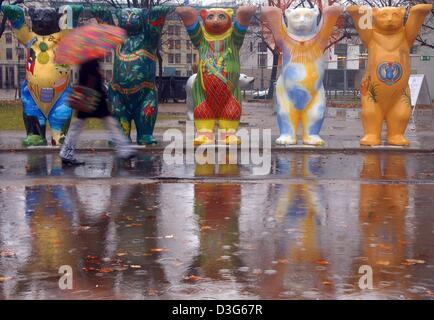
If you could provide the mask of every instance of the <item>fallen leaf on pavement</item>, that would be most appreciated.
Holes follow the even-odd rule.
[[[376,262],[377,265],[381,265],[386,266],[390,265],[390,261],[384,260],[380,260]]]
[[[407,265],[408,266],[418,264],[423,264],[427,263],[423,260],[411,259],[407,259],[403,262],[402,263],[403,265]]]
[[[190,275],[192,276],[185,277],[184,280],[194,282],[198,281],[200,278],[201,277],[194,275]]]
[[[327,260],[323,259],[319,259],[315,261],[316,264],[323,265],[328,265],[329,263]]]
[[[15,252],[8,250],[4,250],[6,251],[1,251],[0,253],[0,257],[14,257],[16,255]]]
[[[0,283],[4,282],[11,279],[11,277],[4,277],[0,276]]]

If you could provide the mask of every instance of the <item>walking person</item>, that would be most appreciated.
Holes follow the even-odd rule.
[[[102,120],[106,129],[108,130],[115,145],[118,156],[124,159],[130,159],[136,155],[136,151],[132,146],[128,138],[123,133],[117,121],[111,116],[106,99],[107,97],[105,90],[103,90],[103,80],[100,71],[100,67],[98,59],[92,59],[80,65],[79,76],[79,86],[86,87],[94,90],[99,94],[99,98],[96,103],[94,110],[90,112],[78,111],[76,120],[70,127],[63,145],[60,152],[60,156],[64,165],[75,166],[83,165],[86,163],[76,160],[74,154],[77,140],[88,118],[98,118]],[[86,103],[84,100],[80,103]]]

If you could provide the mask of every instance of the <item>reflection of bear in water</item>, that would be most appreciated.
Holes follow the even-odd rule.
[[[204,277],[217,278],[222,277],[218,270],[225,269],[232,269],[239,264],[239,258],[233,254],[236,250],[239,240],[239,215],[241,203],[241,185],[232,183],[196,183],[194,186],[194,212],[197,216],[200,232],[199,238],[200,244],[199,254],[194,259],[190,268],[190,273]],[[240,167],[236,164],[222,164],[218,165],[210,164],[205,164],[201,165],[197,164],[195,168],[195,177],[224,176],[239,176],[240,172]],[[231,256],[227,259],[223,259],[222,256]],[[229,163],[229,159],[227,159],[226,163]]]
[[[406,218],[409,201],[409,190],[407,184],[399,183],[377,183],[381,180],[407,180],[405,156],[397,154],[388,154],[383,156],[379,154],[365,154],[363,158],[363,166],[359,179],[374,180],[378,182],[360,183],[360,193],[359,216],[363,240],[363,249],[362,256],[368,257],[365,263],[373,267],[374,278],[375,284],[385,280],[391,281],[391,277],[396,279],[396,283],[405,284],[404,278],[401,273],[395,275],[383,273],[377,268],[398,268],[405,258],[407,241],[406,232]]]
[[[404,135],[411,113],[410,92],[408,86],[410,71],[410,49],[426,16],[430,11],[433,5],[421,4],[411,8],[406,24],[404,26],[405,8],[399,7],[373,8],[373,27],[363,26],[362,22],[367,13],[358,6],[350,6],[347,10],[353,18],[355,26],[361,38],[369,53],[367,70],[361,86],[362,118],[365,134],[359,143],[363,145],[379,145],[381,141],[381,133],[384,119],[387,124],[387,143],[394,145],[409,145],[408,141]]]
[[[22,87],[23,116],[26,129],[27,137],[23,142],[24,146],[37,145],[46,145],[45,133],[47,119],[52,131],[52,144],[56,145],[62,142],[68,128],[73,111],[69,108],[66,100],[69,92],[70,72],[69,66],[55,64],[53,60],[57,44],[69,30],[60,30],[59,23],[60,13],[54,8],[30,8],[29,13],[32,23],[32,30],[26,25],[23,9],[16,5],[2,5],[1,10],[7,18],[11,21],[13,30],[21,44],[28,48],[26,70],[26,80]],[[77,24],[79,15],[82,10],[82,6],[73,5],[65,7],[69,20],[64,28],[71,28]]]

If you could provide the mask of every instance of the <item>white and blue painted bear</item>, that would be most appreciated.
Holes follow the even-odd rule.
[[[334,26],[342,11],[340,6],[329,6],[323,12],[322,19],[318,22],[320,14],[319,8],[301,8],[285,10],[285,25],[283,21],[283,17],[281,9],[274,7],[263,7],[262,12],[262,17],[272,31],[276,43],[283,53],[283,68],[276,85],[276,104],[278,125],[280,130],[280,135],[276,143],[285,145],[297,143],[297,130],[301,120],[303,131],[303,143],[309,145],[323,145],[324,141],[319,135],[324,118],[326,102],[323,84],[325,65],[323,61],[323,54]]]

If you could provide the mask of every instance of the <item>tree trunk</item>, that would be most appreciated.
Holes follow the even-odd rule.
[[[273,63],[271,75],[270,80],[269,88],[268,90],[267,99],[272,99],[274,95],[275,84],[277,77],[277,72],[279,57],[279,52],[277,48],[276,47],[273,51],[272,49],[273,57]]]
[[[158,102],[160,99],[160,95],[162,92],[163,78],[162,80],[163,70],[163,59],[159,49],[157,49],[158,68],[158,77],[159,77],[157,85],[158,93]]]

